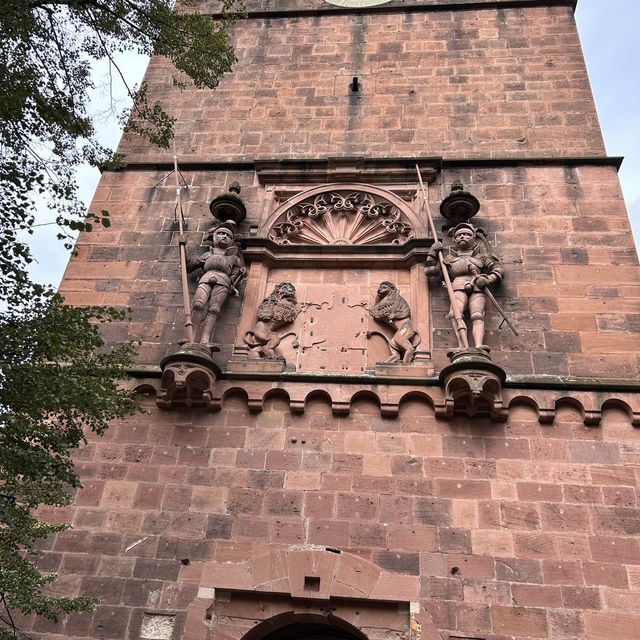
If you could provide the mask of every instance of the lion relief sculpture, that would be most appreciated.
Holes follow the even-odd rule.
[[[391,364],[402,362],[406,364],[413,362],[416,350],[421,340],[419,333],[413,327],[411,321],[411,313],[409,305],[401,295],[394,283],[387,281],[382,281],[379,286],[374,306],[369,311],[372,317],[378,321],[387,325],[395,330],[395,334],[390,339],[383,335],[387,341],[391,356],[384,363]]]
[[[261,358],[274,359],[278,357],[275,351],[282,339],[290,335],[296,335],[292,332],[278,335],[277,330],[286,325],[293,323],[300,312],[300,308],[297,301],[295,287],[290,282],[281,282],[276,284],[270,295],[262,301],[257,310],[258,321],[252,331],[245,332],[244,341],[250,348],[248,354],[251,358]]]

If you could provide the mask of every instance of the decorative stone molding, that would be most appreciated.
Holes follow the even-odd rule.
[[[640,395],[631,393],[599,392],[580,392],[572,391],[570,395],[563,391],[541,391],[534,393],[525,392],[514,389],[505,389],[504,394],[504,406],[508,407],[519,402],[530,405],[538,414],[538,419],[541,424],[553,425],[558,409],[564,406],[572,406],[582,415],[583,423],[589,427],[598,427],[601,423],[603,411],[609,408],[616,408],[626,413],[631,426],[640,428]]]
[[[268,238],[277,244],[328,245],[372,245],[385,244],[400,245],[415,237],[416,231],[397,206],[382,197],[363,190],[337,189],[310,196],[286,209],[271,227]]]
[[[216,381],[220,375],[220,370],[212,360],[209,348],[196,344],[185,344],[179,351],[164,358],[161,363],[162,376],[156,402],[159,407],[165,409],[180,407],[197,407],[212,408],[214,404],[214,389]]]
[[[208,408],[214,411],[221,410],[228,397],[244,397],[248,408],[253,413],[260,413],[273,397],[285,401],[291,414],[303,414],[308,403],[313,399],[325,399],[334,416],[346,416],[351,413],[353,405],[362,400],[367,400],[378,406],[381,418],[396,419],[405,403],[416,401],[423,403],[432,410],[436,418],[447,420],[451,418],[451,402],[447,402],[444,388],[438,385],[438,379],[430,379],[431,386],[427,386],[414,379],[405,378],[400,381],[391,377],[386,380],[376,378],[368,382],[354,380],[346,385],[344,380],[332,381],[329,376],[315,382],[307,380],[295,381],[296,375],[286,374],[286,390],[282,388],[282,375],[279,371],[272,380],[217,380]],[[502,407],[497,396],[493,414],[488,410],[489,405],[480,404],[477,418],[502,421],[514,407],[528,406],[537,414],[539,423],[553,426],[558,410],[569,405],[579,412],[586,427],[599,427],[603,411],[615,408],[627,414],[630,427],[640,427],[640,394],[632,392],[600,391],[570,392],[553,390],[507,388],[503,386],[501,394]],[[164,391],[158,391],[151,378],[147,378],[135,384],[134,389],[145,395],[152,394],[154,387],[160,404]],[[187,406],[183,400],[181,406]]]
[[[288,184],[315,184],[331,182],[359,182],[397,184],[401,183],[416,183],[416,159],[411,159],[335,158],[324,160],[290,160],[256,161],[255,166],[257,175],[261,185]],[[418,160],[424,182],[434,182],[442,162],[441,158],[434,158],[430,160]]]

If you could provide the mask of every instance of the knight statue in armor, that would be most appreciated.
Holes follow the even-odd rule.
[[[235,236],[236,224],[231,221],[225,221],[212,230],[212,245],[203,253],[196,258],[187,260],[187,272],[199,271],[197,288],[193,300],[192,309],[204,314],[200,343],[206,345],[210,344],[214,331],[217,319],[230,291],[238,296],[238,287],[241,281],[247,275],[240,249],[235,242]]]
[[[504,276],[504,271],[497,258],[492,253],[484,231],[466,222],[462,222],[454,227],[448,234],[453,237],[453,245],[443,259],[451,280],[454,294],[449,313],[458,341],[460,349],[469,349],[466,325],[463,318],[466,312],[471,322],[471,332],[475,348],[489,351],[488,347],[484,344],[485,330],[484,318],[487,293],[491,287],[500,282]],[[444,248],[441,242],[437,241],[431,247],[425,263],[425,274],[430,277],[442,277],[442,270],[438,255],[439,251],[444,253]]]

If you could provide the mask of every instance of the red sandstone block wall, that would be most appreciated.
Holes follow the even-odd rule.
[[[494,359],[512,376],[532,374],[635,379],[639,373],[640,333],[640,272],[615,168],[603,166],[572,165],[564,167],[445,168],[429,191],[434,212],[454,178],[461,178],[483,204],[475,220],[489,231],[489,237],[506,270],[505,282],[494,293],[520,331],[516,338],[505,327],[498,331],[500,319],[492,309],[487,316],[488,340]],[[176,235],[172,230],[175,191],[171,183],[151,189],[164,174],[159,171],[130,171],[104,174],[92,207],[111,210],[113,225],[109,230],[82,234],[78,242],[79,255],[71,260],[60,289],[69,303],[131,306],[133,322],[109,325],[105,331],[109,340],[141,339],[139,362],[154,365],[182,338],[183,319]],[[190,188],[184,194],[190,249],[196,251],[202,240],[202,232],[212,221],[207,204],[233,180],[240,180],[249,214],[240,231],[245,234],[262,220],[265,190],[258,186],[253,172],[202,172],[186,172]],[[430,286],[434,357],[437,371],[447,362],[446,352],[456,343],[447,317],[446,292],[433,280]],[[222,346],[221,363],[224,367],[234,341],[242,298],[229,297],[215,336]],[[445,220],[437,218],[439,229]]]
[[[44,515],[74,523],[74,529],[51,540],[41,566],[60,573],[59,592],[100,596],[104,601],[95,613],[72,617],[56,625],[38,619],[32,625],[42,640],[137,637],[143,611],[176,612],[178,637],[209,562],[243,562],[255,552],[298,544],[330,545],[377,562],[385,571],[419,580],[421,604],[443,635],[491,640],[639,638],[640,556],[637,492],[640,437],[625,414],[609,407],[599,428],[588,428],[569,402],[559,409],[554,426],[541,426],[532,410],[515,405],[505,425],[460,417],[451,422],[436,421],[428,404],[415,400],[402,404],[399,419],[381,419],[378,406],[361,398],[347,417],[334,417],[322,399],[308,401],[304,415],[292,415],[285,400],[272,397],[258,416],[250,413],[242,396],[226,396],[221,412],[158,411],[150,398],[140,416],[116,425],[77,454],[84,485],[73,506]],[[236,37],[241,64],[216,92],[175,92],[163,62],[155,59],[147,76],[153,91],[166,95],[172,109],[180,109],[177,139],[181,161],[327,156],[604,156],[573,20],[568,7],[471,11],[259,19],[239,24]],[[447,163],[430,191],[434,210],[457,176],[483,203],[477,222],[487,228],[508,275],[496,294],[520,330],[519,340],[496,330],[497,317],[489,314],[491,355],[512,376],[534,374],[638,378],[638,267],[614,168],[570,163],[566,167],[514,166],[452,168]],[[61,289],[69,302],[132,306],[132,322],[107,327],[109,341],[141,338],[140,363],[155,365],[183,334],[176,238],[171,232],[174,192],[171,182],[153,189],[162,171],[105,172],[93,205],[112,211],[112,229],[81,236]],[[241,182],[249,214],[242,233],[261,220],[265,196],[252,171],[185,171],[191,189],[184,193],[190,244],[197,245],[210,219],[207,204],[233,180]],[[443,291],[436,284],[431,291],[434,355],[439,369],[452,342]],[[241,300],[230,299],[218,329],[222,365],[233,341]],[[122,145],[131,161],[155,162],[163,155],[130,140]],[[360,76],[364,88],[358,102],[346,93],[352,75]]]
[[[430,408],[419,400],[404,402],[398,419],[381,419],[378,407],[363,398],[355,403],[349,416],[336,418],[322,399],[308,401],[304,415],[291,415],[286,401],[273,397],[258,416],[250,413],[242,396],[228,396],[220,413],[156,410],[151,400],[142,415],[114,426],[103,439],[94,439],[78,454],[78,467],[85,483],[73,506],[49,515],[74,522],[74,530],[56,536],[41,564],[63,574],[58,588],[66,592],[98,596],[104,601],[94,614],[72,617],[57,626],[40,619],[34,623],[41,639],[136,637],[143,610],[177,612],[180,626],[210,563],[240,562],[267,549],[304,544],[328,545],[373,561],[397,576],[419,576],[421,605],[441,633],[494,640],[537,638],[560,640],[638,637],[640,590],[640,520],[637,499],[640,433],[630,426],[627,415],[613,409],[605,410],[601,428],[585,428],[580,415],[568,405],[560,408],[554,426],[539,426],[535,413],[524,406],[513,406],[506,425],[461,418],[452,423],[436,421]]]
[[[390,157],[422,156],[426,157],[583,156],[605,154],[573,15],[569,7],[529,7],[517,8],[406,12],[246,19],[235,28],[235,44],[239,63],[214,92],[199,90],[178,91],[172,84],[172,67],[159,57],[152,60],[146,76],[151,97],[158,96],[177,119],[176,140],[180,160],[215,161],[279,158],[355,156]],[[171,156],[131,138],[120,146],[130,161],[154,161]],[[358,76],[363,90],[355,94],[348,89],[353,76]]]

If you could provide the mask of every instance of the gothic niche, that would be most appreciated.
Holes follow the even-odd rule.
[[[312,196],[293,206],[274,224],[269,235],[269,239],[280,245],[298,244],[315,245],[375,245],[386,244],[401,245],[415,236],[414,229],[403,217],[398,207],[391,203],[364,191],[347,191],[337,190]]]

